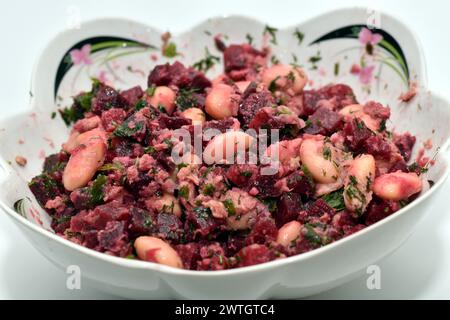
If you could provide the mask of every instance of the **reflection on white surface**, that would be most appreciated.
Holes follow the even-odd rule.
[[[366,284],[368,275],[312,298],[333,299],[450,299],[450,218],[446,195],[450,194],[450,181],[448,181],[432,211],[421,223],[414,234],[402,247],[379,263],[381,274],[381,290],[368,290]],[[374,5],[372,1],[325,0],[318,2],[307,2],[307,6],[295,0],[286,0],[283,5],[273,5],[273,1],[253,0],[244,1],[234,0],[216,2],[212,7],[210,2],[193,0],[164,2],[159,3],[157,7],[152,3],[142,0],[133,1],[132,7],[128,2],[113,0],[96,1],[78,0],[76,4],[80,10],[81,21],[107,15],[132,18],[149,23],[163,30],[179,31],[211,16],[229,13],[245,13],[276,26],[290,25],[339,6],[361,5]],[[36,2],[18,0],[10,3],[0,13],[0,29],[14,31],[2,33],[2,42],[9,44],[10,50],[0,50],[0,66],[4,75],[0,81],[0,93],[1,97],[0,116],[9,115],[27,108],[29,79],[35,58],[46,42],[54,35],[55,31],[63,29],[67,24],[66,9],[76,1],[57,1],[43,0]],[[85,286],[80,290],[66,290],[67,273],[55,267],[38,253],[4,214],[0,211],[0,299],[104,299],[115,298]],[[382,0],[376,2],[376,6],[387,12],[392,12],[416,31],[424,46],[425,54],[428,59],[429,88],[444,93],[448,86],[446,75],[450,74],[450,65],[447,54],[450,50],[450,41],[443,39],[437,30],[450,30],[450,21],[446,16],[450,8],[450,2],[443,0],[433,1],[433,7],[428,2],[405,0],[392,1]],[[296,15],[286,14],[284,8],[297,8]],[[35,15],[42,7],[46,7],[46,15]],[[422,17],[433,17],[433,24]],[[23,10],[25,2],[28,10]],[[148,14],[157,10],[158,14]],[[30,38],[30,28],[34,29]],[[173,20],[174,16],[183,18]]]

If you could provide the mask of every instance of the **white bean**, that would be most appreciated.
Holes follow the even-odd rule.
[[[331,144],[325,144],[323,138],[318,136],[308,136],[302,143],[300,150],[300,160],[306,167],[308,169],[315,180],[320,183],[334,183],[339,179],[340,173],[336,158],[337,158],[336,154],[337,152]]]
[[[298,221],[291,221],[282,226],[279,230],[276,242],[284,246],[290,246],[293,242],[294,241],[300,237],[301,230],[302,226]]]
[[[150,103],[154,108],[158,108],[160,107],[164,108],[166,112],[170,115],[174,111],[175,105],[176,94],[175,93],[172,89],[166,86],[157,86],[153,94],[154,95],[150,97]]]
[[[237,152],[243,152],[249,149],[254,140],[254,138],[250,135],[241,131],[229,131],[214,137],[208,144],[204,150],[203,155],[203,160],[208,164],[219,163],[223,163],[223,161],[228,159],[232,160]]]
[[[99,129],[93,129],[76,137],[75,149],[71,150],[72,154],[64,170],[63,177],[63,183],[66,190],[71,191],[84,186],[92,179],[96,172],[103,164],[106,152],[105,133]]]
[[[280,89],[285,91],[292,90],[292,93],[297,94],[302,92],[304,88],[307,83],[308,79],[306,75],[302,69],[289,65],[277,64],[267,69],[263,72],[262,79],[263,83],[268,87],[275,81],[276,86]]]
[[[176,268],[183,268],[182,260],[177,252],[167,243],[159,238],[147,236],[141,236],[136,239],[134,243],[135,248],[138,256],[141,260],[162,264]]]
[[[406,173],[401,171],[397,171],[397,172],[385,174],[378,177],[374,180],[373,190],[376,195],[385,200],[398,201],[407,199],[413,195],[421,192],[422,188],[422,181],[418,175],[414,173]]]
[[[375,175],[375,160],[372,155],[364,154],[352,160],[344,184],[344,199],[346,207],[350,212],[356,212],[359,216],[365,211],[372,198],[372,185]]]
[[[204,124],[206,120],[205,114],[204,113],[201,109],[197,108],[189,108],[185,110],[180,114],[183,118],[190,119],[194,125],[199,124]]]
[[[205,111],[212,117],[219,120],[231,117],[237,115],[238,109],[238,103],[236,95],[233,88],[228,85],[219,83],[212,87],[208,94],[205,101]]]

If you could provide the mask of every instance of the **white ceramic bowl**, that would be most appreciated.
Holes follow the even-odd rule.
[[[63,269],[70,265],[79,265],[84,280],[101,289],[120,296],[138,298],[297,298],[317,293],[339,285],[355,277],[364,269],[398,248],[408,237],[431,206],[449,173],[449,158],[446,152],[450,141],[450,107],[447,101],[426,90],[426,75],[424,61],[418,41],[408,28],[391,16],[381,14],[381,29],[373,33],[381,33],[386,41],[375,45],[376,61],[369,57],[367,63],[373,64],[376,77],[369,85],[361,85],[360,78],[349,72],[352,65],[360,62],[365,47],[356,37],[370,16],[367,10],[352,8],[329,13],[293,27],[276,31],[276,45],[272,44],[274,56],[283,62],[294,62],[293,53],[298,64],[304,65],[316,87],[331,82],[346,82],[354,88],[360,101],[374,99],[390,106],[393,114],[390,126],[400,132],[411,131],[418,139],[415,155],[423,143],[431,138],[434,148],[426,152],[431,157],[438,147],[442,147],[426,177],[436,183],[415,201],[390,217],[353,235],[322,248],[300,255],[256,266],[225,271],[208,272],[181,270],[146,262],[113,257],[79,246],[54,234],[50,228],[50,218],[37,204],[27,185],[27,181],[40,172],[44,156],[57,151],[60,145],[68,136],[69,130],[58,115],[54,120],[51,115],[57,108],[71,104],[69,98],[81,90],[89,88],[89,76],[100,77],[120,88],[127,88],[137,84],[145,85],[147,72],[155,65],[166,61],[157,50],[144,44],[160,47],[160,31],[135,22],[118,19],[105,19],[84,23],[81,29],[65,31],[48,44],[37,63],[31,85],[31,112],[0,121],[0,205],[30,241],[44,256]],[[176,58],[188,64],[203,58],[206,46],[212,54],[218,55],[211,36],[220,32],[227,43],[245,42],[250,34],[256,46],[275,40],[269,35],[263,36],[264,24],[244,17],[226,17],[210,19],[186,32],[172,38],[183,55]],[[78,49],[85,43],[91,43],[90,65],[71,65],[69,50]],[[407,79],[416,82],[422,88],[416,98],[408,104],[398,102],[398,95],[407,90]],[[27,166],[22,168],[13,163],[16,154],[28,158]],[[128,40],[137,41],[124,48],[119,44]],[[217,66],[208,75],[220,72],[221,66]],[[304,34],[303,42],[298,36],[297,30]],[[313,56],[320,56],[321,60],[309,58]]]

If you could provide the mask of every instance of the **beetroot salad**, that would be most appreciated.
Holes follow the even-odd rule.
[[[60,152],[46,158],[42,174],[33,178],[29,185],[37,200],[52,218],[52,227],[58,235],[78,244],[113,256],[143,260],[191,270],[221,270],[249,266],[308,252],[350,235],[389,216],[413,200],[422,190],[421,174],[426,169],[416,164],[407,166],[416,138],[409,133],[398,133],[387,130],[386,124],[390,117],[390,108],[374,101],[358,102],[351,88],[344,84],[331,84],[319,89],[309,89],[307,75],[299,66],[278,64],[268,65],[268,50],[258,50],[247,44],[222,46],[224,73],[210,81],[203,73],[215,62],[206,59],[190,67],[178,62],[156,66],[148,75],[148,88],[135,87],[121,91],[93,79],[92,90],[75,96],[72,107],[59,111],[67,124],[73,126],[70,136]]]

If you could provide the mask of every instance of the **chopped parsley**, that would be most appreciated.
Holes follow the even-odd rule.
[[[212,196],[214,194],[215,190],[215,188],[213,184],[206,184],[203,188],[203,194],[207,196]]]
[[[268,88],[270,92],[274,93],[277,87],[277,84],[276,83],[279,78],[280,80],[280,76],[277,76],[276,78],[271,81]]]
[[[172,58],[178,55],[177,48],[176,44],[173,42],[169,42],[165,47],[163,50],[163,56],[170,58]]]
[[[179,190],[179,195],[183,198],[187,200],[188,200],[189,196],[189,190],[188,186],[182,186]]]
[[[263,34],[268,34],[271,38],[270,42],[275,45],[277,45],[277,38],[276,34],[278,30],[277,28],[272,27],[268,25],[266,25],[264,29]]]
[[[331,148],[327,146],[325,146],[323,150],[323,158],[326,160],[330,161],[332,156]]]
[[[301,45],[303,41],[305,36],[304,33],[302,33],[298,28],[294,31],[293,35],[296,37],[298,41],[298,45]]]
[[[322,198],[327,204],[338,212],[344,210],[345,208],[345,204],[343,194],[344,191],[345,190],[341,189],[334,192],[322,196]]]
[[[249,45],[252,45],[253,44],[253,40],[254,40],[252,36],[248,33],[247,32],[246,37],[247,41]]]
[[[213,67],[216,63],[220,62],[220,57],[212,55],[209,51],[207,47],[205,47],[205,58],[200,60],[192,65],[194,66],[193,67],[199,71],[206,72]]]
[[[175,101],[175,104],[179,110],[179,111],[183,111],[187,109],[197,107],[199,104],[197,97],[194,95],[197,91],[197,89],[196,88],[190,89],[184,89],[184,88],[179,91]]]
[[[231,199],[227,199],[223,201],[224,206],[227,211],[229,216],[233,216],[236,215],[236,209],[234,204],[232,200]]]

